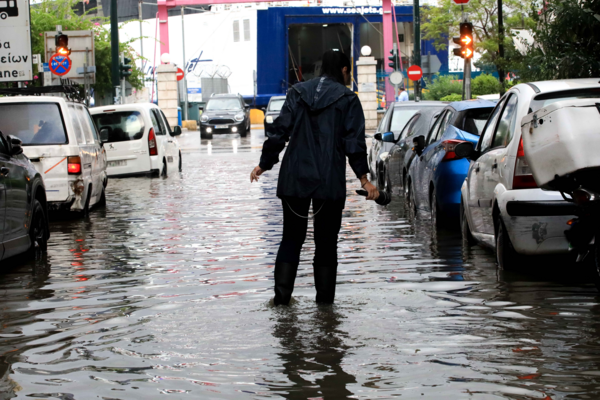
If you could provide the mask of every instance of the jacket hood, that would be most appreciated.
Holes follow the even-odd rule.
[[[319,110],[327,107],[345,95],[353,93],[346,87],[340,84],[328,77],[322,76],[296,85],[292,88],[300,94],[300,98],[309,106],[311,110]]]

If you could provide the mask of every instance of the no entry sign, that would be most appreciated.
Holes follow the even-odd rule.
[[[413,81],[418,81],[422,78],[423,74],[423,73],[422,69],[418,66],[416,65],[412,65],[407,71],[408,78]]]
[[[460,5],[464,5],[468,4],[470,0],[452,0],[455,4]]]
[[[72,63],[69,57],[61,55],[55,54],[50,58],[49,62],[49,66],[50,70],[54,75],[63,76],[67,74],[71,69]]]
[[[177,72],[176,77],[177,77],[177,81],[179,81],[183,80],[184,76],[185,76],[184,72],[181,68],[177,68]]]

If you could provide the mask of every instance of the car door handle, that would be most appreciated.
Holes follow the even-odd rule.
[[[1,167],[0,170],[0,175],[2,176],[6,176],[8,175],[10,171],[9,169],[5,167]]]
[[[475,171],[476,173],[480,171],[480,167],[479,163],[476,163],[475,166]]]
[[[492,169],[496,169],[498,166],[497,161],[494,161],[494,163],[491,168]]]

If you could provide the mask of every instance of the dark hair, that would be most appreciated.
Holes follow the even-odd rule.
[[[340,51],[329,50],[323,54],[322,61],[322,76],[327,76],[335,80],[341,84],[345,86],[345,81],[344,76],[342,73],[342,69],[346,66],[350,73],[351,67],[350,59],[344,54]]]

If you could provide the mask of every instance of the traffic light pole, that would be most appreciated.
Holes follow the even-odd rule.
[[[420,23],[420,7],[419,0],[413,0],[414,39],[413,56],[413,65],[421,66],[421,46]],[[420,97],[420,88],[418,84],[415,84],[415,100],[418,101],[417,99]]]
[[[110,16],[111,28],[111,70],[113,90],[113,95],[116,96],[116,89],[119,85],[119,44],[118,21],[118,17],[117,0],[111,0]]]
[[[463,100],[470,100],[471,98],[471,59],[469,58],[464,60],[464,67],[463,90]]]
[[[122,76],[121,83],[121,93],[120,100],[121,104],[125,104],[126,86],[126,80],[125,76]],[[121,65],[124,65],[125,63],[125,56],[123,52],[121,55]]]
[[[182,68],[184,72],[183,87],[184,104],[183,113],[183,119],[186,120],[188,119],[188,104],[187,81],[187,70],[185,52],[185,40],[184,17],[184,6],[181,6],[182,30],[182,37],[183,59],[183,66]]]

